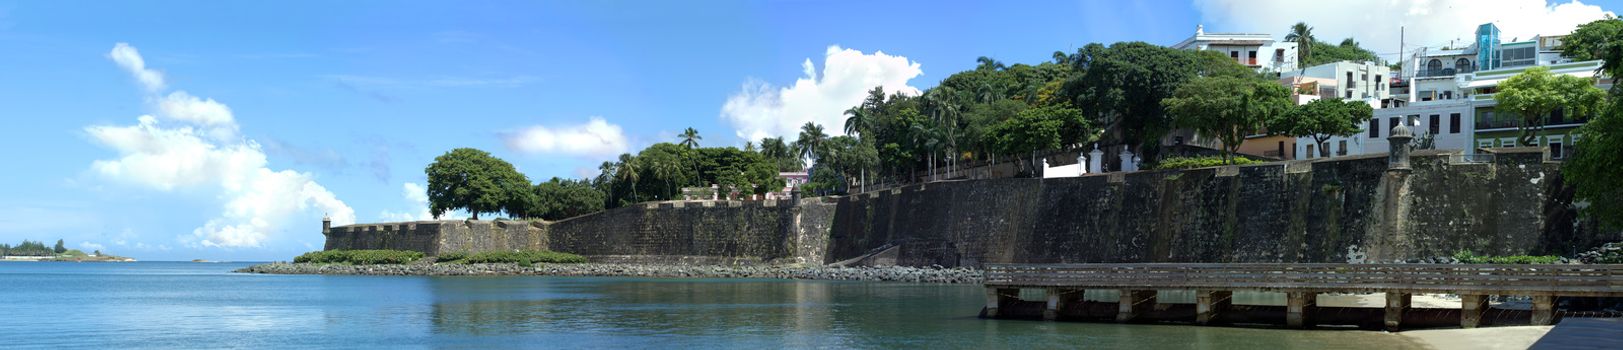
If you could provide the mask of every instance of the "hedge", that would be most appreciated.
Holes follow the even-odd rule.
[[[315,251],[302,254],[294,259],[294,263],[323,263],[364,265],[387,264],[404,264],[414,262],[424,257],[424,253],[413,251],[391,250],[329,250],[325,251]]]

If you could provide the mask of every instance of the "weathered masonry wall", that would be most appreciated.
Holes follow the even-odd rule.
[[[428,253],[542,248],[584,254],[596,260],[677,263],[831,263],[883,252],[881,260],[903,265],[979,266],[986,263],[1144,262],[1351,262],[1430,258],[1469,249],[1479,254],[1570,254],[1619,237],[1595,232],[1591,225],[1580,225],[1571,202],[1571,191],[1562,185],[1558,163],[1545,162],[1537,149],[1502,149],[1491,162],[1464,162],[1458,154],[1424,153],[1412,157],[1412,173],[1391,172],[1385,155],[1172,171],[1152,171],[1051,179],[1005,179],[932,183],[838,198],[756,202],[702,201],[650,203],[549,223],[454,221],[345,226],[327,230],[327,249],[383,248],[420,250]]]

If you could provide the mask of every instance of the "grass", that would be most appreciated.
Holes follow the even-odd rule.
[[[437,257],[437,262],[452,262],[472,264],[505,263],[515,263],[521,266],[531,266],[536,263],[583,263],[587,262],[586,258],[575,254],[542,250],[524,250],[520,251],[499,251],[475,253],[471,254],[463,252],[444,253]]]
[[[1469,250],[1463,250],[1455,253],[1453,257],[1462,263],[1471,264],[1557,264],[1561,257],[1553,255],[1541,256],[1518,255],[1512,256],[1482,256],[1476,255]]]
[[[404,264],[414,262],[424,257],[423,253],[414,251],[390,250],[330,250],[326,251],[315,251],[306,253],[295,258],[294,263],[322,263],[364,265],[387,264]]]
[[[1243,165],[1257,163],[1257,161],[1245,158],[1236,158],[1232,159],[1232,164],[1225,164],[1221,157],[1210,156],[1206,157],[1172,157],[1163,160],[1154,168],[1158,170],[1177,169],[1185,169],[1211,167],[1226,165]]]

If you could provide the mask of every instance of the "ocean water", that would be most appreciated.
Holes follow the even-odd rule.
[[[568,277],[433,277],[262,275],[231,273],[248,263],[123,262],[118,263],[0,262],[0,348],[268,348],[689,348],[928,348],[1027,349],[1031,348],[1256,349],[1416,348],[1420,346],[1394,334],[1362,331],[1305,331],[1165,325],[1129,325],[976,319],[984,300],[981,287],[872,282]]]

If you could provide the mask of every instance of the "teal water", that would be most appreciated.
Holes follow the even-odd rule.
[[[822,281],[536,277],[427,277],[254,275],[229,272],[249,264],[156,262],[114,263],[0,262],[0,348],[392,348],[995,348],[1269,349],[1410,348],[1418,346],[1397,335],[1359,331],[1303,331],[1163,325],[1130,325],[981,320],[974,317],[985,300],[978,286]]]

